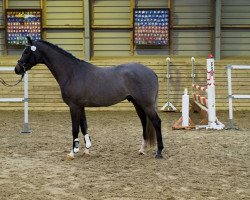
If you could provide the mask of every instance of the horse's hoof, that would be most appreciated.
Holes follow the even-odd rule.
[[[139,150],[139,155],[145,155],[147,154],[143,151]]]
[[[91,155],[89,149],[85,149],[84,151],[84,155],[88,157],[92,156]]]
[[[71,153],[67,155],[66,159],[69,160],[73,160],[74,158],[74,157]]]
[[[163,156],[160,154],[156,154],[155,158],[158,159],[163,159]]]

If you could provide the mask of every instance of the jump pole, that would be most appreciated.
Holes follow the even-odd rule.
[[[215,97],[215,86],[214,67],[214,59],[212,55],[209,55],[209,56],[206,63],[207,63],[207,87],[203,87],[195,84],[193,83],[192,85],[193,89],[197,89],[202,91],[206,93],[207,94],[207,98],[200,95],[195,95],[194,93],[194,98],[197,100],[194,100],[195,104],[198,106],[207,113],[208,117],[208,124],[206,125],[200,125],[196,127],[197,129],[202,128],[220,130],[224,128],[225,126],[218,120],[216,116]],[[194,74],[193,65],[192,63],[192,75]],[[193,81],[193,75],[192,77],[192,83]]]
[[[28,120],[28,73],[27,71],[24,75],[24,97],[22,98],[0,98],[0,102],[24,102],[24,121],[23,130],[20,131],[20,133],[31,133],[31,130],[29,129]],[[14,67],[0,67],[0,71],[14,71]]]
[[[228,65],[227,67],[227,71],[228,87],[228,96],[229,112],[229,128],[232,129],[234,128],[233,121],[233,99],[250,99],[250,95],[233,95],[232,88],[232,83],[231,70],[234,69],[244,70],[248,69],[249,71],[250,67],[250,66],[238,65]]]
[[[170,101],[170,77],[171,79],[170,70],[170,58],[168,57],[166,58],[167,68],[167,76],[166,74],[167,82],[167,101],[163,106],[161,109],[163,111],[175,111],[177,110],[174,106]]]

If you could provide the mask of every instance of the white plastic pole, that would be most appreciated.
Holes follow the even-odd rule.
[[[166,60],[167,64],[167,101],[169,104],[170,100],[170,93],[169,95],[170,91],[170,59],[168,56]],[[168,110],[169,108],[170,104],[169,106],[168,104]]]
[[[214,58],[208,58],[207,61],[207,87],[208,111],[208,124],[213,127],[214,126],[216,126],[216,120],[215,103],[215,92],[214,75]]]
[[[189,126],[189,97],[188,93],[187,88],[185,88],[184,93],[184,95],[182,97],[182,126]]]
[[[228,84],[228,95],[229,111],[229,126],[232,130],[233,126],[233,111],[232,96],[232,89],[231,74],[231,67],[229,64],[227,67]]]
[[[23,133],[29,133],[31,132],[28,125],[28,72],[26,72],[24,76],[24,127],[22,131],[20,132]]]
[[[250,99],[250,95],[232,95],[232,98],[239,99]]]
[[[194,84],[194,80],[195,76],[194,69],[195,58],[193,57],[191,57],[192,69],[192,75],[191,73],[192,81],[192,86]]]
[[[240,65],[231,65],[230,68],[233,69],[250,69],[250,66]]]

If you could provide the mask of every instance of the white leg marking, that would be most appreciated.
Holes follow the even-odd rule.
[[[145,155],[147,153],[144,152],[146,147],[147,147],[146,141],[143,139],[142,138],[142,142],[141,147],[139,151],[140,156],[141,155]]]
[[[88,150],[92,145],[90,139],[89,134],[87,134],[84,136],[85,142],[85,146]]]

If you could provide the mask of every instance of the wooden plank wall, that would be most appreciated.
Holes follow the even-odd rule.
[[[46,0],[45,9],[46,12],[44,17],[46,18],[44,20],[45,26],[51,27],[49,26],[56,26],[54,27],[61,26],[83,26],[83,1],[81,0],[64,1],[60,0]]]
[[[40,65],[36,67],[29,72],[29,99],[30,110],[52,110],[57,111],[64,110],[68,110],[67,106],[62,102],[60,91],[57,83],[49,71],[45,66]],[[191,64],[190,57],[184,58],[171,58],[171,76],[170,101],[179,109],[181,109],[181,98],[185,87],[188,88],[191,96],[192,91],[191,84]],[[147,65],[156,72],[159,78],[159,82],[160,88],[159,92],[158,107],[161,108],[166,102],[166,90],[167,86],[166,77],[166,67],[165,58],[158,57],[154,59],[133,59],[129,58],[119,59],[115,58],[113,59],[93,60],[92,63],[98,66],[112,66],[123,63],[134,61]],[[226,64],[246,64],[250,65],[250,60],[224,60],[215,62],[216,92],[216,106],[218,110],[227,110],[228,106],[227,97],[227,85]],[[249,94],[250,83],[249,78],[250,74],[250,70],[232,70],[233,92],[236,94]],[[196,83],[203,85],[206,83],[206,62],[205,58],[197,57],[195,64]],[[22,91],[23,87],[19,86],[14,88],[6,88],[1,85],[0,88],[0,97],[22,97]],[[134,109],[131,103],[126,101],[107,108],[95,108],[89,110],[127,110]],[[250,108],[250,100],[234,100],[233,102],[235,110],[246,110]],[[17,109],[22,110],[23,103],[1,103],[0,110],[15,110]],[[0,72],[1,77],[5,77],[6,81],[13,83],[18,79],[18,76],[10,72]],[[0,65],[4,65],[8,64],[14,66],[16,62],[15,58],[11,61],[6,59],[6,62],[0,62]]]
[[[191,1],[179,0],[172,1],[173,22],[172,26],[173,52],[171,52],[167,49],[135,49],[134,56],[131,57],[131,46],[130,44],[132,28],[130,22],[130,0],[94,0],[92,6],[92,17],[91,29],[93,34],[92,43],[94,56],[91,62],[99,66],[111,66],[127,62],[134,61],[142,63],[153,69],[157,74],[159,78],[160,89],[159,94],[159,108],[163,106],[166,101],[166,57],[172,53],[171,58],[171,83],[170,100],[179,110],[181,106],[181,97],[185,87],[192,92],[191,83],[191,56],[196,57],[196,81],[202,84],[206,82],[206,74],[205,63],[206,56],[212,49],[211,41],[212,37],[213,25],[211,21],[212,15],[211,6],[212,0],[206,0],[202,1],[198,0]],[[84,41],[83,0],[64,1],[62,0],[45,0],[43,3],[44,14],[43,33],[44,38],[51,42],[56,44],[80,58],[84,59]],[[248,25],[249,21],[248,15],[240,15],[237,19],[237,13],[243,12],[249,13],[249,3],[245,0],[236,1],[230,0],[228,1],[224,0],[222,6],[222,51],[222,56],[249,56],[249,44],[250,38]],[[29,101],[30,109],[42,111],[47,110],[68,110],[67,106],[63,103],[58,85],[48,69],[44,66],[40,65],[31,70],[29,74]],[[234,59],[224,59],[221,61],[216,61],[216,92],[217,108],[221,110],[227,110],[227,93],[226,64],[245,64],[250,65],[250,61],[248,58],[234,57]],[[249,78],[250,70],[245,71],[233,71],[233,84],[234,92],[241,94],[249,94],[250,83]],[[22,85],[12,88],[6,88],[0,85],[0,97],[22,97]],[[14,66],[22,50],[18,51],[8,49],[9,55],[15,55],[14,59],[11,57],[1,56],[0,66]],[[156,1],[142,0],[138,0],[136,6],[141,7],[167,7],[169,1],[162,0]],[[0,48],[0,53],[4,55],[4,47],[3,6],[0,1]],[[0,103],[0,110],[23,110],[23,103]],[[234,100],[234,110],[243,110],[250,109],[249,100]],[[126,101],[108,108],[101,108],[99,109],[124,110],[133,109],[131,103]],[[14,83],[19,77],[12,72],[0,72],[1,76],[5,78],[7,82]],[[36,7],[40,6],[39,0],[33,1],[26,1],[21,5]],[[20,5],[19,1],[9,0],[9,7],[16,7]],[[233,17],[229,17],[231,12],[234,12]],[[232,26],[231,22],[237,23]]]
[[[58,45],[62,48],[70,52],[77,57],[83,60],[84,56],[84,35],[83,24],[84,26],[83,17],[84,13],[83,12],[83,1],[81,0],[68,1],[54,0],[47,0],[44,6],[45,6],[44,20],[43,20],[45,29],[44,36],[48,41]]]
[[[93,10],[93,26],[100,26],[104,27],[111,26],[117,26],[122,27],[120,26],[128,27],[130,24],[130,0],[96,0],[94,1]]]
[[[117,1],[111,0],[105,1],[107,0],[95,0],[92,5],[92,22],[91,27],[93,31],[92,35],[93,39],[93,56],[98,56],[98,57],[114,55],[113,56],[130,56],[130,29],[129,31],[130,23],[130,0],[121,0]]]
[[[173,5],[174,9],[173,24],[172,26],[176,28],[173,32],[174,55],[184,56],[193,55],[198,56],[202,56],[206,55],[211,52],[211,37],[210,26],[211,20],[210,22],[211,14],[211,0],[206,0],[202,1],[196,0],[192,1],[176,0]]]
[[[8,0],[8,7],[11,8],[15,9],[30,8],[40,8],[40,0],[21,0],[23,1],[17,0]]]
[[[249,30],[250,24],[250,1],[241,0],[237,1],[231,0],[222,0],[222,28],[222,42],[222,56],[249,56],[250,48],[250,34]]]
[[[130,32],[127,30],[95,30],[94,33],[93,45],[94,51],[94,55],[98,57],[111,56],[109,55],[118,56],[129,56],[130,54]]]

